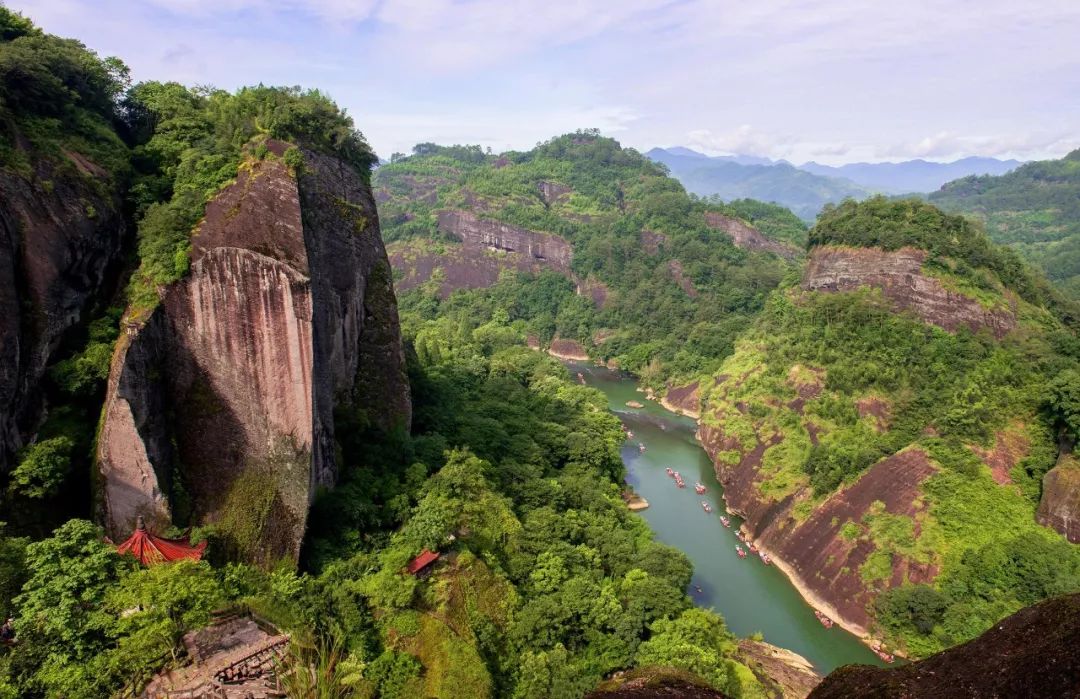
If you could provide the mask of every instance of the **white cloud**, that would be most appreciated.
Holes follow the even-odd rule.
[[[687,134],[687,142],[690,147],[712,155],[746,155],[768,157],[779,157],[787,154],[788,148],[794,141],[793,137],[765,132],[745,124],[725,132],[715,133],[707,129],[699,129],[691,131]]]

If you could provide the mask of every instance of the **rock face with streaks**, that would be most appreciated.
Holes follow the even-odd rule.
[[[799,250],[789,245],[778,242],[767,237],[757,229],[740,219],[713,211],[705,212],[706,222],[710,227],[721,231],[729,235],[736,246],[747,250],[771,252],[790,259],[798,255]]]
[[[334,410],[345,405],[363,412],[371,423],[386,429],[410,423],[411,407],[391,277],[370,189],[358,171],[334,158],[304,150],[305,166],[298,177],[278,158],[246,162],[237,180],[208,204],[205,217],[193,237],[191,273],[161,291],[161,303],[147,318],[128,322],[113,359],[98,454],[103,487],[103,515],[110,533],[123,536],[138,514],[164,525],[183,506],[195,522],[216,523],[242,556],[264,562],[298,555],[309,504],[317,488],[332,486],[336,480]],[[271,151],[280,156],[287,144],[270,142]]]
[[[802,289],[810,291],[841,292],[866,287],[880,289],[885,298],[897,309],[912,312],[924,321],[952,332],[964,326],[974,331],[986,328],[996,337],[1000,338],[1016,327],[1015,308],[987,308],[971,297],[947,289],[940,280],[923,273],[922,266],[928,254],[914,247],[888,251],[877,248],[854,248],[822,245],[812,251],[802,282]]]
[[[60,345],[67,331],[84,321],[88,308],[115,278],[125,236],[125,226],[120,211],[120,197],[103,169],[76,152],[63,152],[66,163],[31,157],[33,173],[27,177],[0,171],[0,472],[6,468],[16,450],[26,444],[36,431],[44,410],[39,386],[50,358]]]
[[[1080,543],[1080,462],[1072,453],[1060,457],[1057,464],[1043,477],[1043,491],[1037,515],[1037,521],[1041,524],[1051,527],[1066,537],[1071,543]]]

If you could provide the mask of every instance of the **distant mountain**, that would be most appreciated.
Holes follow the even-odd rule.
[[[831,166],[810,162],[797,166],[802,170],[823,176],[845,178],[872,191],[890,194],[898,194],[935,191],[949,181],[972,175],[1002,175],[1020,166],[1020,161],[981,157],[970,157],[947,163],[931,162],[919,159],[895,163],[886,162],[874,163],[852,163],[839,166]]]
[[[788,163],[744,156],[727,156],[711,157],[683,148],[654,148],[646,153],[647,157],[668,167],[672,175],[681,181],[686,189],[700,196],[717,196],[725,201],[747,198],[777,203],[790,209],[805,221],[813,221],[824,204],[838,202],[848,197],[862,198],[871,193],[866,189],[847,180],[815,174],[798,169]]]
[[[1042,267],[1048,277],[1074,299],[1080,299],[1080,148],[1061,159],[1027,163],[1004,176],[969,176],[946,184],[928,197],[931,202],[946,210],[971,214],[983,220],[989,235],[994,241],[1013,247],[1030,260]]]

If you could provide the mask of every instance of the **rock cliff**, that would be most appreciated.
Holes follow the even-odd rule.
[[[789,259],[796,257],[799,251],[794,247],[778,242],[767,237],[758,230],[740,219],[717,212],[710,211],[705,213],[706,222],[711,227],[729,235],[736,246],[747,250],[771,252]]]
[[[392,265],[403,274],[396,285],[402,292],[414,288],[437,276],[440,296],[445,297],[457,289],[484,288],[495,284],[504,268],[530,273],[551,270],[573,279],[570,269],[572,250],[570,243],[560,237],[482,218],[469,211],[447,209],[437,212],[438,230],[461,244],[434,244],[429,241],[391,244],[389,252]]]
[[[1080,672],[1080,655],[1075,651],[1080,645],[1080,593],[1049,600],[1022,610],[996,624],[976,639],[918,662],[900,667],[883,669],[862,665],[850,665],[834,670],[810,695],[811,699],[846,699],[850,697],[876,697],[885,699],[968,697],[1074,697],[1078,695]]]
[[[972,297],[946,288],[942,281],[924,273],[922,268],[927,256],[925,251],[914,248],[904,248],[894,251],[887,251],[877,248],[853,248],[821,245],[812,251],[802,282],[802,289],[810,291],[840,292],[865,287],[878,288],[897,310],[911,311],[923,320],[950,331],[965,327],[975,331],[986,328],[997,337],[1001,337],[1016,327],[1015,308],[988,308]]]
[[[263,562],[298,554],[310,501],[317,488],[332,486],[336,480],[334,410],[345,405],[363,412],[370,423],[386,429],[410,423],[411,407],[391,277],[370,188],[353,168],[334,158],[304,150],[304,167],[295,175],[278,157],[245,162],[237,179],[207,205],[205,217],[193,235],[190,274],[160,292],[161,302],[148,318],[128,323],[114,355],[97,455],[102,478],[104,519],[113,536],[125,534],[138,514],[163,523],[181,508],[189,509],[193,521],[215,524],[240,555]],[[280,157],[288,144],[270,142],[270,150]]]
[[[1061,533],[1072,543],[1080,543],[1080,462],[1073,454],[1062,455],[1056,466],[1044,476],[1042,497],[1037,514],[1037,520],[1041,524],[1051,527]]]
[[[37,429],[43,411],[40,383],[50,358],[60,345],[67,331],[85,319],[83,314],[115,277],[126,229],[120,211],[119,195],[105,170],[78,153],[67,151],[58,162],[33,157],[33,174],[23,176],[6,171],[0,172],[0,470],[5,468],[14,451],[24,445]]]

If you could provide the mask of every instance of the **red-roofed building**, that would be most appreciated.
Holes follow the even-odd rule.
[[[422,571],[440,558],[439,552],[434,552],[424,549],[421,554],[412,560],[407,567],[407,571],[411,574],[415,575]]]
[[[192,547],[188,536],[181,539],[168,539],[155,536],[147,531],[142,516],[137,519],[136,528],[131,537],[116,548],[119,554],[131,553],[145,566],[185,559],[200,560],[207,544],[206,540]]]

